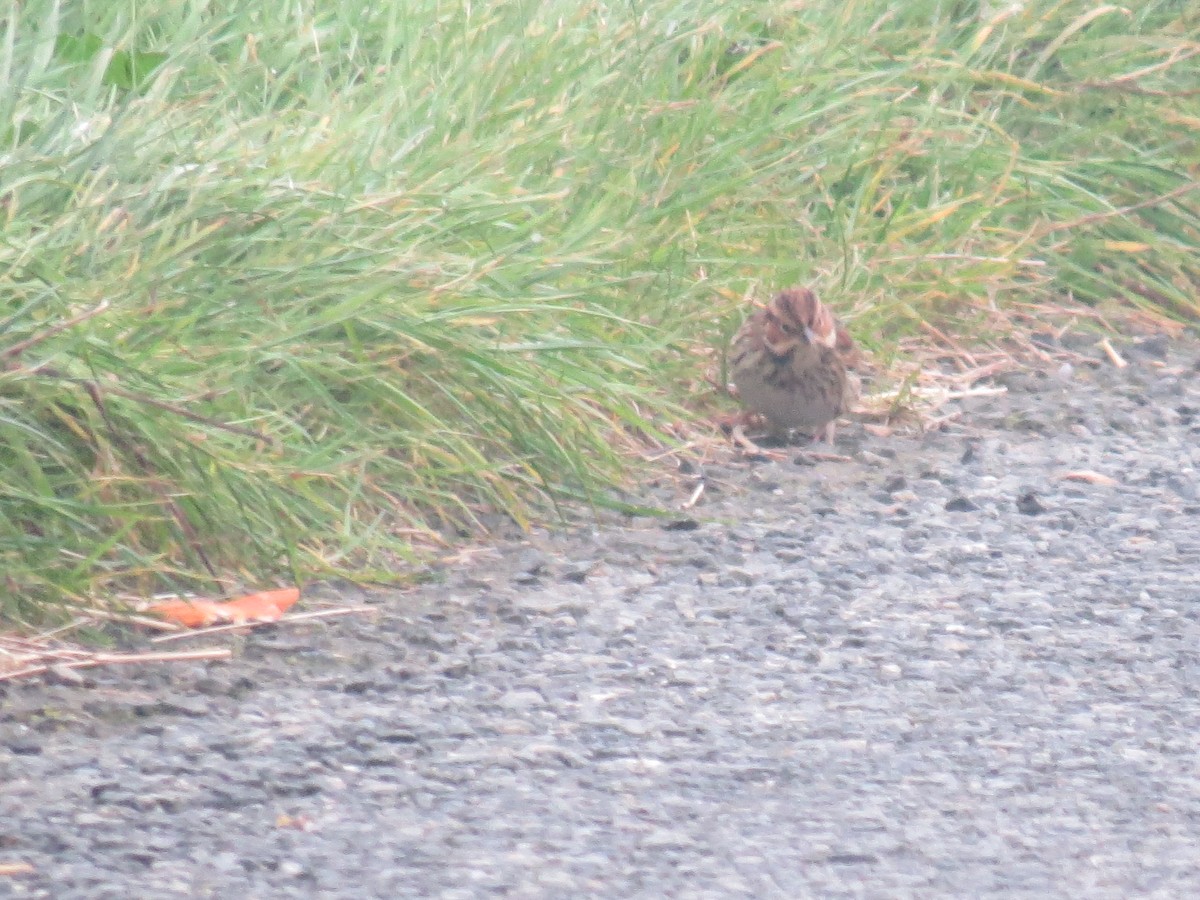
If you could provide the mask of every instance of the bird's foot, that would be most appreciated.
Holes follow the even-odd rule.
[[[731,439],[734,444],[742,449],[746,454],[765,458],[776,461],[783,461],[787,459],[787,454],[781,451],[765,449],[754,442],[746,435],[744,423],[739,422],[732,427],[731,434]]]

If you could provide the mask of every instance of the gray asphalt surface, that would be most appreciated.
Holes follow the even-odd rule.
[[[379,613],[256,632],[237,640],[235,662],[90,672],[85,686],[28,682],[0,688],[0,862],[30,862],[34,874],[0,879],[0,895],[55,898],[162,897],[1200,897],[1200,350],[1150,340],[1125,371],[1080,365],[1073,374],[1013,374],[1005,395],[963,402],[963,415],[935,434],[881,438],[844,428],[849,463],[727,462],[706,467],[703,502],[672,524],[647,520],[514,542],[413,592],[326,591],[323,596],[375,604]],[[1117,480],[1111,485],[1062,480],[1062,473],[1087,468]],[[677,504],[689,491],[678,483],[657,489]]]

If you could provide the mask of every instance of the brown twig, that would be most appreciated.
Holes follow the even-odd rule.
[[[0,673],[0,681],[7,681],[47,672],[53,668],[68,669],[78,669],[109,665],[116,665],[153,662],[167,662],[224,659],[232,655],[228,648],[211,648],[199,650],[159,653],[124,654],[97,653],[64,662],[50,662],[36,665],[12,672]]]
[[[808,450],[800,450],[798,456],[816,461],[835,462],[852,462],[854,458],[841,454],[828,452]]]
[[[968,388],[976,382],[983,379],[1015,368],[1016,364],[1012,359],[1007,357],[984,365],[979,366],[974,369],[949,376],[951,380],[962,384]]]
[[[963,410],[957,410],[950,413],[940,416],[935,417],[931,416],[921,422],[922,431],[927,432],[941,430],[944,425],[962,418],[963,414]]]
[[[1099,345],[1104,351],[1106,355],[1116,368],[1122,369],[1128,366],[1128,363],[1113,347],[1107,337],[1100,341]]]
[[[26,350],[83,321],[101,313],[108,309],[110,305],[109,301],[105,299],[93,309],[86,311],[54,325],[41,332],[8,347],[0,352],[0,357],[7,358],[15,358]]]
[[[1151,207],[1183,195],[1200,188],[1200,181],[1190,181],[1166,193],[1123,207],[1109,211],[1086,215],[1072,221],[1049,224],[1038,231],[1033,237],[1039,239],[1057,231],[1068,230],[1112,218],[1124,216],[1132,212]]]
[[[1062,361],[1095,367],[1102,365],[1102,361],[1098,358],[1063,347],[1058,347],[1049,358],[1053,360]]]
[[[357,606],[315,611],[286,616],[277,620],[267,621],[248,621],[237,623],[226,624],[162,635],[150,639],[151,643],[159,644],[193,637],[206,636],[269,624],[281,625],[292,624],[308,620],[360,613],[378,613],[378,608],[371,606]]]
[[[88,608],[89,617],[125,624],[130,624],[161,631],[176,632],[182,630],[182,626],[153,617],[126,613],[115,613],[100,609]]]
[[[1143,88],[1133,83],[1144,76],[1160,70],[1169,68],[1200,53],[1200,48],[1190,47],[1184,50],[1178,46],[1171,50],[1170,57],[1158,63],[1153,64],[1106,81],[1085,81],[1080,86],[1088,89],[1117,89],[1157,96],[1190,96],[1200,92],[1196,90],[1173,92]]]
[[[1047,266],[1047,261],[1035,258],[1016,258],[1000,256],[986,256],[957,253],[929,253],[927,254],[901,255],[888,257],[888,262],[913,261],[953,261],[999,263],[1014,264],[1020,266],[1038,268]]]
[[[190,411],[180,406],[128,390],[115,385],[104,385],[103,390],[107,393],[160,409],[192,421],[229,432],[253,438],[273,446],[278,444],[277,439],[270,435],[253,429],[216,420]],[[98,382],[69,375],[61,371],[48,366],[35,366],[31,371],[78,385],[89,391],[102,388]]]
[[[921,321],[921,327],[937,339],[950,348],[957,354],[959,358],[966,360],[970,365],[974,367],[978,366],[978,362],[972,354],[967,351],[959,344],[939,329],[926,321]]]
[[[699,443],[697,440],[691,440],[686,443],[681,445],[650,456],[643,456],[644,461],[651,463],[658,462],[666,458],[684,453],[697,447]]]

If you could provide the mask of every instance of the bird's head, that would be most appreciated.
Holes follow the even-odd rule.
[[[795,337],[803,336],[809,343],[833,348],[839,343],[840,337],[836,321],[826,306],[819,301],[814,293],[806,287],[784,289],[772,300],[769,309],[783,331]]]

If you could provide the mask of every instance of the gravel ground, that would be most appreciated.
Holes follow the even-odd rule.
[[[234,662],[92,671],[84,685],[25,682],[0,689],[0,862],[30,862],[34,874],[0,879],[0,895],[55,898],[274,897],[1191,897],[1200,896],[1200,481],[1200,347],[1151,340],[1127,351],[1134,365],[1006,376],[1007,394],[962,402],[963,415],[935,434],[879,438],[849,426],[840,441],[852,463],[726,462],[705,468],[706,491],[691,520],[632,522],[517,540],[412,592],[325,592],[379,612],[236,637]],[[1062,480],[1063,472],[1089,469],[1113,477],[1113,485]]]

